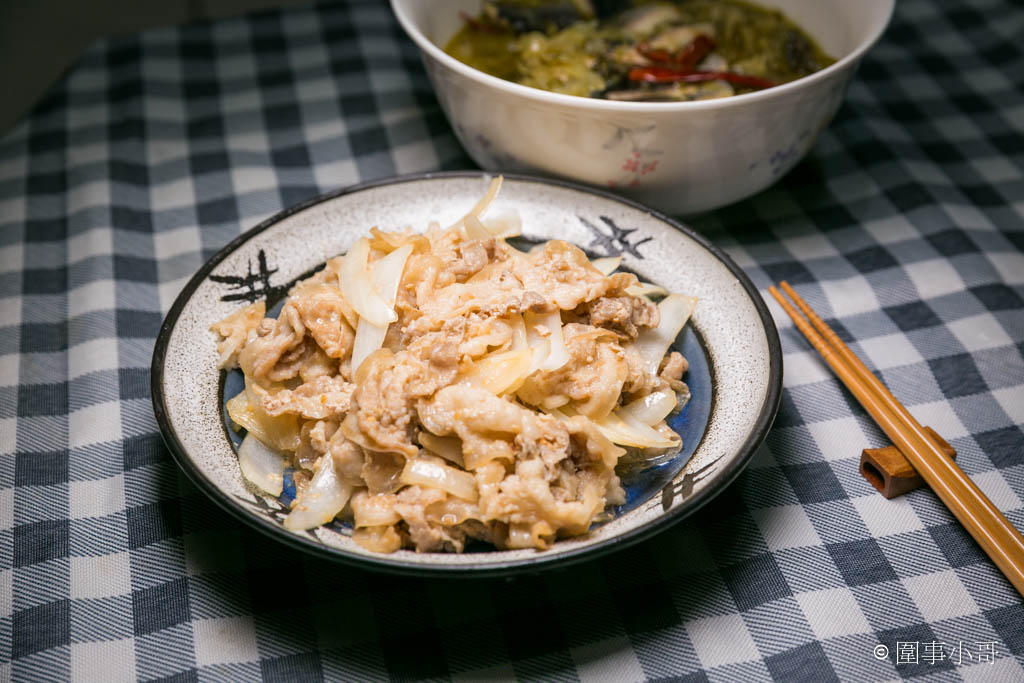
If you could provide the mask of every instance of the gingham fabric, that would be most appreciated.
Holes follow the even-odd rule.
[[[1024,681],[1024,607],[1020,597],[927,489],[887,502],[857,474],[859,452],[885,439],[774,305],[785,354],[785,389],[780,412],[764,447],[736,483],[696,515],[637,547],[574,567],[510,580],[454,581],[394,578],[308,558],[252,531],[204,498],[181,474],[163,446],[150,405],[148,367],[160,320],[184,282],[225,242],[285,206],[350,183],[401,173],[473,166],[452,135],[412,46],[384,3],[367,1],[261,14],[108,40],[91,48],[33,111],[0,139],[0,680],[333,680],[517,678],[568,681],[709,680],[854,681],[923,676],[933,680]],[[804,162],[774,187],[751,200],[690,221],[733,256],[762,290],[784,278],[796,286],[925,424],[935,427],[959,452],[958,462],[1018,527],[1024,527],[1024,108],[1024,9],[1014,0],[943,3],[901,0],[891,29],[866,60],[839,115]]]

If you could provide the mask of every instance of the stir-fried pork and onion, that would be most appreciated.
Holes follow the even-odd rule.
[[[497,177],[484,198],[464,218],[445,230],[434,222],[423,234],[374,230],[317,274],[293,286],[277,318],[268,318],[262,301],[241,309],[216,324],[222,368],[242,370],[246,388],[226,404],[232,422],[248,431],[238,452],[242,474],[253,484],[272,495],[282,494],[285,469],[291,467],[297,495],[284,525],[293,530],[310,529],[339,518],[351,520],[354,541],[371,550],[462,551],[470,538],[486,541],[498,548],[546,548],[558,537],[584,533],[605,510],[625,499],[615,465],[628,451],[642,458],[680,448],[679,438],[664,422],[689,394],[683,381],[687,360],[669,348],[691,313],[696,300],[640,283],[631,273],[615,272],[617,259],[589,260],[580,248],[554,239],[523,253],[503,239],[518,232],[518,216],[485,214],[501,183]]]

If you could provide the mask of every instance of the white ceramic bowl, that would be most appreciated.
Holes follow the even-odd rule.
[[[772,184],[802,158],[834,116],[863,55],[880,38],[892,14],[895,0],[759,0],[760,4],[778,8],[810,34],[838,62],[805,78],[763,91],[715,100],[672,103],[623,102],[560,95],[502,80],[465,65],[443,52],[443,46],[461,25],[460,11],[477,14],[481,0],[390,0],[400,24],[419,47],[438,98],[461,143],[480,166],[491,171],[538,173],[575,180],[610,189],[671,214],[689,214],[709,210],[746,198]]]

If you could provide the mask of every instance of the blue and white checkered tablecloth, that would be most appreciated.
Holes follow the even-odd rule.
[[[150,405],[148,367],[159,323],[181,286],[222,244],[283,207],[349,183],[406,172],[472,167],[443,116],[413,47],[382,2],[362,1],[253,15],[240,19],[151,31],[94,45],[35,109],[0,139],[0,680],[331,680],[519,678],[541,680],[861,681],[923,676],[931,680],[1024,681],[1024,603],[929,490],[887,502],[857,474],[859,451],[885,439],[776,308],[785,355],[785,389],[780,413],[764,447],[737,482],[696,516],[629,550],[567,569],[509,580],[447,582],[377,575],[299,555],[236,522],[185,480],[163,446]],[[959,451],[959,463],[1018,527],[1024,526],[1024,7],[1016,0],[900,1],[891,29],[865,62],[839,115],[806,160],[774,187],[750,200],[691,221],[734,257],[760,288],[785,278],[821,311],[923,423],[934,426]]]

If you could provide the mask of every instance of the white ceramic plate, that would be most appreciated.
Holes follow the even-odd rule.
[[[683,437],[684,449],[670,461],[652,469],[623,473],[628,500],[609,521],[593,527],[586,535],[558,541],[549,551],[479,549],[461,554],[425,553],[403,550],[388,555],[369,552],[355,544],[341,522],[307,532],[291,532],[281,525],[290,497],[276,499],[258,493],[241,478],[235,451],[239,438],[227,425],[222,403],[242,387],[238,375],[217,370],[217,338],[208,327],[247,302],[265,297],[270,308],[296,280],[310,275],[329,258],[343,253],[372,227],[425,229],[430,219],[448,225],[466,212],[485,192],[491,176],[480,172],[456,172],[399,177],[347,188],[286,210],[241,235],[208,261],[183,289],[163,323],[154,352],[151,377],[154,410],[167,445],[182,469],[203,491],[242,520],[292,546],[323,556],[399,572],[420,573],[490,574],[530,570],[581,560],[641,539],[689,513],[714,496],[736,477],[766,434],[776,414],[781,391],[782,359],[776,327],[755,287],[730,258],[684,226],[637,203],[567,182],[507,175],[495,206],[520,212],[525,240],[565,239],[586,249],[592,256],[623,255],[623,267],[666,289],[700,297],[694,315],[675,345],[691,361],[686,379],[694,398],[669,424]]]

